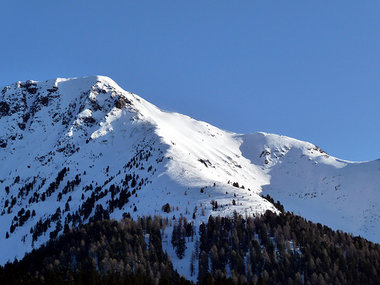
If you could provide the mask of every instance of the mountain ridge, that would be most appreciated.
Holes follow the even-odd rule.
[[[45,242],[51,237],[62,232],[65,225],[72,227],[88,222],[92,217],[109,212],[111,218],[119,219],[128,211],[132,216],[161,214],[171,217],[184,216],[199,223],[210,215],[232,215],[234,211],[246,215],[262,214],[267,210],[278,212],[273,205],[259,195],[268,194],[285,205],[286,210],[298,212],[309,219],[326,224],[331,227],[362,235],[379,243],[379,180],[380,161],[362,162],[351,162],[338,159],[328,155],[313,144],[282,136],[260,132],[245,135],[228,132],[181,114],[163,111],[137,95],[123,90],[110,78],[102,75],[82,78],[64,79],[60,78],[39,82],[33,81],[19,82],[2,88],[0,104],[0,158],[4,162],[0,168],[0,186],[4,189],[0,194],[0,223],[5,226],[0,229],[0,247],[4,253],[0,263],[18,257]],[[17,244],[16,254],[9,249]],[[356,216],[352,216],[352,210],[359,211]],[[366,190],[362,193],[358,192],[361,186]],[[168,203],[169,210],[163,207]]]

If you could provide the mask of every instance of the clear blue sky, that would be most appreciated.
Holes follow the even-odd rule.
[[[14,1],[1,1],[0,34],[0,86],[20,80],[43,80],[58,77],[74,77],[99,74],[110,76],[125,89],[134,92],[163,109],[177,111],[228,130],[243,133],[262,131],[277,133],[312,142],[332,155],[349,160],[370,160],[380,158],[380,1],[272,1],[268,0],[254,1],[181,1],[177,0],[91,1],[70,0],[60,1]]]

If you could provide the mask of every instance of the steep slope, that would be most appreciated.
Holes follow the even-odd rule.
[[[107,217],[119,219],[128,211],[133,216],[155,214],[176,218],[181,215],[200,223],[211,215],[228,215],[236,211],[245,215],[260,214],[268,210],[277,211],[273,205],[259,195],[262,191],[281,201],[289,209],[316,221],[379,241],[379,161],[364,163],[351,163],[328,156],[314,145],[285,137],[260,133],[245,135],[230,133],[178,113],[164,112],[135,94],[124,91],[111,78],[97,76],[77,79],[58,79],[41,82],[30,81],[17,83],[3,88],[0,97],[0,186],[2,190],[0,194],[0,239],[1,263],[20,256],[62,232],[65,226],[74,227],[92,220]]]
[[[20,82],[2,89],[0,121],[1,130],[0,169],[1,196],[0,237],[1,262],[18,257],[61,232],[65,226],[77,226],[94,218],[108,217],[119,219],[126,211],[134,215],[160,214],[172,217],[186,216],[191,219],[195,215],[197,224],[211,214],[220,215],[230,214],[234,211],[249,214],[263,213],[266,209],[276,210],[271,204],[259,196],[260,186],[267,181],[261,170],[240,154],[240,144],[235,135],[179,114],[164,112],[136,95],[126,92],[110,79],[105,77],[91,77],[76,79],[59,79],[42,82]],[[235,181],[245,185],[245,189],[231,186]],[[162,207],[168,203],[170,208],[163,212]]]

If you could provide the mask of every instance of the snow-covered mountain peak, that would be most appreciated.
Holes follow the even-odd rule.
[[[282,136],[260,132],[244,135],[228,132],[181,114],[163,111],[135,94],[124,91],[112,79],[103,76],[19,82],[2,88],[0,99],[0,191],[0,250],[3,254],[0,263],[21,255],[62,232],[64,227],[75,227],[91,220],[108,216],[118,219],[128,212],[133,216],[159,214],[173,218],[184,216],[198,224],[210,215],[230,215],[235,211],[244,215],[257,215],[269,210],[278,212],[272,204],[259,195],[268,194],[282,202],[287,210],[294,211],[310,219],[378,241],[380,228],[379,216],[380,162],[354,163],[340,160],[328,155],[313,144]],[[19,244],[16,250],[11,245]]]
[[[270,169],[278,163],[282,163],[285,159],[289,159],[289,157],[306,157],[310,160],[314,161],[317,163],[324,163],[329,165],[333,165],[338,168],[342,167],[346,165],[343,161],[330,156],[323,150],[313,144],[285,136],[281,135],[265,133],[266,132],[257,132],[246,135],[241,135],[243,142],[240,148],[244,157],[249,158],[253,164],[266,166],[265,168]]]
[[[137,112],[133,107],[132,101],[137,97],[121,89],[112,79],[102,76],[94,76],[92,77],[48,80],[43,82],[30,81],[20,82],[4,87],[1,94],[0,113],[0,117],[6,130],[1,135],[0,140],[2,148],[9,148],[20,139],[23,139],[31,133],[35,133],[40,129],[51,138],[54,133],[59,137],[64,131],[68,137],[72,137],[76,134],[87,141],[87,132],[92,126],[100,124],[104,119],[122,109],[127,109],[137,116]]]

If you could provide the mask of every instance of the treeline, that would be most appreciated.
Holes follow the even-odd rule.
[[[107,220],[93,222],[83,226],[76,230],[69,229],[56,240],[52,240],[40,248],[26,255],[22,260],[7,264],[0,268],[0,284],[159,284],[191,284],[181,277],[174,271],[170,259],[162,248],[161,231],[166,225],[168,221],[157,217],[142,218],[135,221],[127,217],[118,222]]]
[[[166,227],[173,235],[168,237],[178,257],[189,260],[189,268],[192,273],[197,274],[199,284],[359,284],[377,284],[380,277],[380,245],[321,225],[313,223],[291,213],[274,214],[268,211],[262,216],[246,218],[236,214],[230,218],[210,216],[207,223],[203,223],[197,228],[190,222],[183,218],[170,220],[159,217],[139,218],[136,222],[127,215],[120,222],[105,220],[92,222],[76,230],[66,229],[63,235],[37,250],[28,254],[21,260],[0,267],[0,284],[190,284],[173,269],[173,265],[162,247]]]
[[[380,277],[380,245],[372,243],[360,237],[354,237],[341,231],[334,231],[325,226],[313,223],[291,213],[284,213],[280,215],[267,211],[263,216],[245,219],[237,214],[232,218],[214,217],[210,216],[207,224],[201,224],[199,231],[199,250],[196,249],[199,262],[199,280],[209,279],[212,285],[216,278],[223,279],[231,277],[233,282],[239,284],[247,283],[276,284],[378,284]]]

